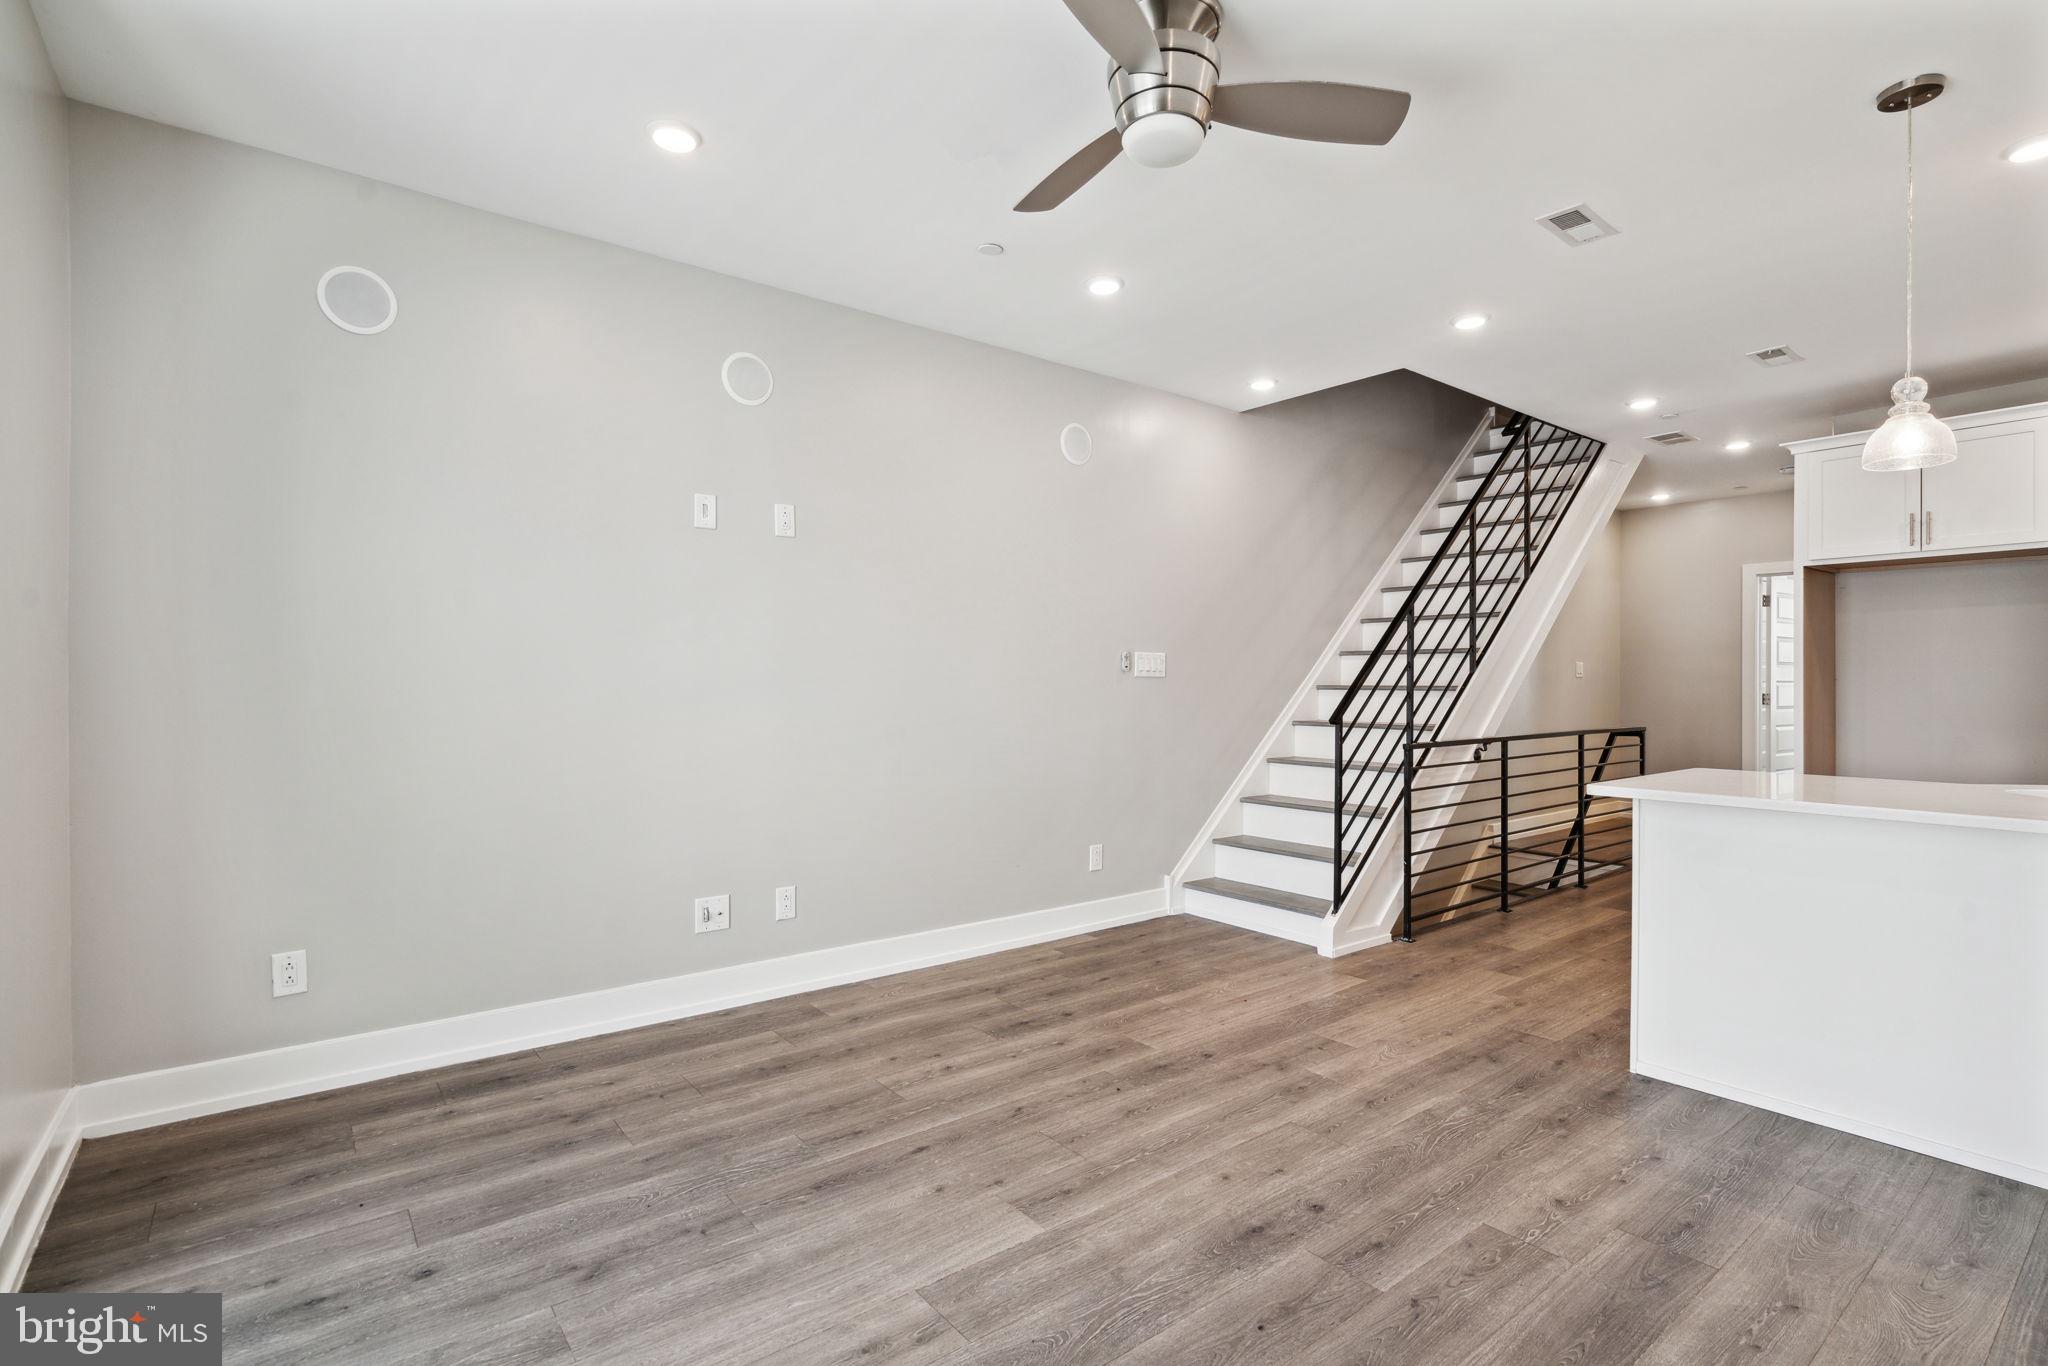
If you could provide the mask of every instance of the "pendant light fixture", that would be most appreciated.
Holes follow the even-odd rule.
[[[1881,472],[1912,470],[1942,465],[1958,458],[1955,434],[1930,412],[1927,382],[1913,373],[1912,342],[1914,263],[1914,171],[1913,110],[1937,98],[1947,86],[1945,75],[1927,74],[1889,86],[1876,97],[1876,108],[1882,113],[1906,113],[1906,375],[1891,388],[1894,402],[1883,425],[1867,440],[1860,462],[1863,470]]]

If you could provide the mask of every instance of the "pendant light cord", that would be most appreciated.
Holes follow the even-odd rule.
[[[1915,191],[1913,125],[1913,108],[1910,103],[1906,110],[1906,156],[1907,168],[1906,207],[1907,247],[1906,256],[1906,376],[1911,377],[1914,373],[1912,356],[1914,277],[1914,213]]]

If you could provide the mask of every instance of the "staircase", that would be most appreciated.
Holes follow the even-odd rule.
[[[1399,899],[1406,742],[1493,720],[1512,696],[1576,574],[1593,532],[1606,521],[1637,461],[1602,459],[1603,443],[1524,414],[1494,410],[1484,419],[1339,638],[1334,642],[1173,876],[1176,904],[1192,913],[1304,942],[1332,954],[1386,940],[1385,925]],[[1600,496],[1580,504],[1588,484],[1599,484]]]

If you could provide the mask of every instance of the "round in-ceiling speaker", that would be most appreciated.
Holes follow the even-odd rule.
[[[737,402],[749,406],[757,406],[767,401],[773,390],[772,373],[766,363],[755,354],[740,352],[728,356],[723,365],[721,375],[723,385],[729,396]]]
[[[1087,463],[1092,454],[1092,439],[1088,429],[1077,423],[1070,423],[1062,429],[1059,439],[1060,452],[1069,463],[1079,466]]]
[[[378,333],[390,327],[397,317],[398,305],[394,291],[382,277],[364,267],[336,266],[322,275],[316,287],[316,297],[323,314],[337,326],[352,333],[365,335]]]

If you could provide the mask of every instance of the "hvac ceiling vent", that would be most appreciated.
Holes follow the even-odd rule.
[[[1781,345],[1763,348],[1746,354],[1749,358],[1764,366],[1782,366],[1800,362],[1806,359],[1790,347]]]
[[[1580,204],[1567,209],[1540,217],[1538,221],[1548,230],[1570,245],[1577,246],[1618,234],[1618,229],[1585,204]]]
[[[1649,435],[1646,440],[1662,445],[1673,446],[1692,443],[1696,442],[1696,437],[1682,431],[1673,430]]]

